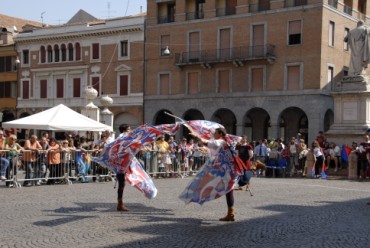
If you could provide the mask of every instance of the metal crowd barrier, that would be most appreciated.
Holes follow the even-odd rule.
[[[21,188],[23,186],[38,186],[48,184],[71,184],[74,182],[79,182],[84,183],[88,182],[115,181],[115,173],[107,169],[92,161],[93,157],[98,155],[97,150],[71,150],[70,152],[62,151],[57,152],[44,150],[36,151],[25,150],[19,153],[8,150],[0,150],[0,158],[2,158],[1,169],[5,164],[4,159],[9,162],[9,166],[7,166],[5,176],[6,177],[5,184],[9,187]],[[145,171],[153,178],[182,178],[196,173],[201,164],[207,159],[203,157],[199,159],[186,157],[184,158],[181,153],[169,154],[162,154],[157,151],[148,151],[144,153],[138,153],[136,157],[142,165]],[[51,158],[59,157],[59,163],[55,163]],[[193,163],[197,164],[191,168]]]

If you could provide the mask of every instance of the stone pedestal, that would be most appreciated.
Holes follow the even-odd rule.
[[[358,179],[357,172],[357,155],[353,152],[351,152],[348,159],[348,179],[353,180],[354,180]]]
[[[312,169],[315,162],[315,161],[312,151],[310,151],[307,153],[305,165],[306,171],[306,177],[308,178],[312,178]]]
[[[107,96],[103,96],[100,100],[101,104],[104,108],[101,112],[101,122],[107,125],[112,127],[112,131],[113,129],[113,120],[114,120],[112,112],[107,108],[113,104],[113,100],[111,97]],[[112,135],[113,139],[114,137],[114,132]]]
[[[332,93],[334,104],[334,122],[329,131],[325,133],[328,141],[332,141],[339,145],[346,144],[350,145],[354,141],[358,142],[363,140],[363,136],[367,131],[370,125],[370,92],[369,77],[364,75],[357,75],[355,76],[347,76],[341,81],[336,84]]]

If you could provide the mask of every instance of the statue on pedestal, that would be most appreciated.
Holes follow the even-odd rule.
[[[351,52],[351,56],[349,68],[349,76],[360,75],[365,75],[364,71],[368,66],[369,61],[370,63],[370,41],[369,37],[370,33],[370,30],[365,26],[363,21],[358,21],[356,28],[352,29],[344,39],[349,45]]]

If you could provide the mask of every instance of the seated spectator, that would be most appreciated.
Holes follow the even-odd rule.
[[[331,161],[334,161],[335,168],[335,172],[339,171],[338,170],[338,167],[340,159],[341,150],[339,146],[336,146],[334,142],[330,142],[329,147],[329,151],[326,157],[327,161],[327,167],[329,168],[331,164]]]

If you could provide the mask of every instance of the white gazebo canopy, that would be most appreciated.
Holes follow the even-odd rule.
[[[112,131],[112,127],[96,121],[81,114],[80,114],[64,105],[60,103],[60,105],[54,107],[33,115],[11,121],[2,123],[3,128],[35,129],[40,130],[68,131],[103,131],[108,130]]]

